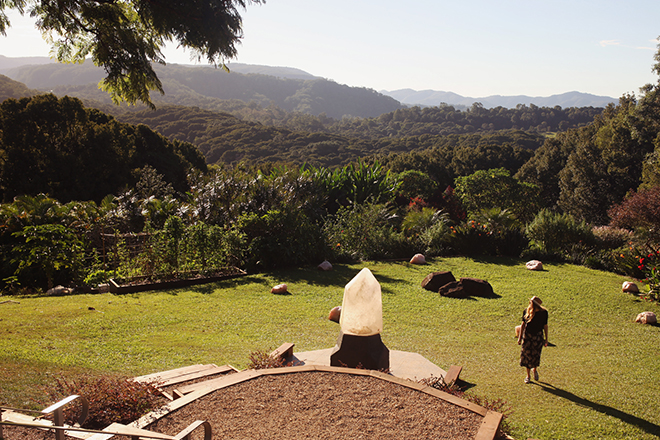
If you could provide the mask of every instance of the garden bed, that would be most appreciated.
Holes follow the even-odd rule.
[[[110,293],[122,294],[152,290],[160,290],[178,288],[182,288],[194,285],[203,284],[248,275],[245,271],[235,267],[227,267],[211,271],[204,271],[182,272],[173,274],[136,277],[124,280],[120,280],[110,279],[108,284]]]
[[[233,439],[260,439],[321,438],[344,439],[367,438],[396,439],[494,439],[500,419],[486,419],[487,409],[463,401],[464,405],[456,404],[460,399],[407,380],[398,380],[390,376],[365,370],[352,370],[329,367],[328,370],[302,367],[292,367],[284,369],[248,370],[227,378],[226,386],[210,391],[219,385],[210,386],[206,396],[202,387],[180,400],[192,400],[180,406],[176,399],[172,404],[178,408],[150,423],[145,429],[174,435],[196,420],[205,420],[211,424],[214,438]],[[154,420],[149,415],[140,420]]]

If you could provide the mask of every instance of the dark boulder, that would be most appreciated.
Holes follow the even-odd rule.
[[[486,298],[494,296],[494,292],[492,287],[487,281],[479,279],[473,278],[461,278],[460,281],[468,296],[477,297],[482,297]]]
[[[442,271],[438,272],[434,272],[426,276],[422,282],[421,285],[424,289],[435,292],[438,292],[440,288],[449,283],[457,281],[456,280],[452,273],[448,271]]]
[[[443,296],[451,298],[466,298],[469,296],[463,285],[461,281],[453,281],[446,284],[439,288],[438,292]]]

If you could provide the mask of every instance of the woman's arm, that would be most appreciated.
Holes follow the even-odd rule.
[[[545,337],[544,346],[548,347],[548,326],[547,323],[544,327],[544,331]]]
[[[527,323],[526,321],[523,321],[518,338],[518,344],[520,345],[522,341],[523,335],[525,331]]]

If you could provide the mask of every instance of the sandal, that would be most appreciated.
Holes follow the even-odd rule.
[[[539,374],[537,370],[534,370],[534,380],[537,381],[539,380]]]
[[[530,383],[530,379],[531,378],[527,377],[524,379],[524,383],[526,384],[529,384]]]

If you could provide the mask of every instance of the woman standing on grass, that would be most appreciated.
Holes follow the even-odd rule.
[[[542,348],[548,345],[548,311],[541,306],[542,302],[536,295],[530,299],[528,307],[524,310],[522,318],[522,326],[518,338],[518,345],[522,344],[520,361],[520,365],[527,368],[527,375],[523,382],[530,383],[531,379],[530,375],[532,371],[534,375],[534,380],[538,381],[539,377],[537,368],[540,364],[540,360]]]

